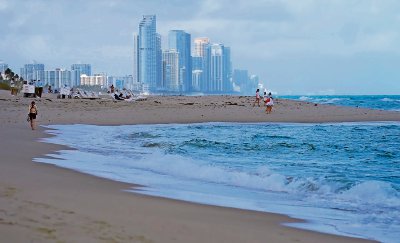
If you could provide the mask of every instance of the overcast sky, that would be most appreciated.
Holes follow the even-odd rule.
[[[166,39],[169,29],[182,29],[192,34],[192,38],[205,36],[210,38],[212,42],[224,44],[231,47],[233,67],[240,69],[248,69],[251,74],[257,74],[267,87],[281,94],[400,94],[400,1],[394,0],[219,0],[119,0],[109,1],[96,0],[37,0],[33,1],[13,0],[0,0],[0,59],[9,64],[11,68],[18,72],[20,67],[35,60],[40,63],[44,63],[47,70],[59,67],[70,69],[71,63],[90,63],[94,72],[105,72],[111,75],[123,75],[132,73],[132,34],[138,31],[138,24],[144,14],[157,14],[157,31]]]

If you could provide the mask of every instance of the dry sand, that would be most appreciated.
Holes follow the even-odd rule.
[[[281,226],[282,222],[293,222],[297,220],[281,215],[202,205],[124,192],[133,185],[106,180],[50,165],[32,162],[32,158],[66,148],[60,146],[38,142],[39,138],[46,137],[43,126],[32,132],[26,120],[28,105],[32,100],[19,97],[11,97],[8,93],[0,90],[0,242],[365,242],[363,240],[318,233]],[[60,100],[51,95],[46,95],[41,99],[36,99],[39,115],[37,120],[40,125],[78,123],[108,125],[150,123],[182,123],[219,121],[236,122],[327,122],[350,121],[400,121],[400,112],[392,112],[353,108],[338,107],[284,100],[277,100],[272,114],[265,114],[263,108],[252,107],[252,97],[213,96],[201,97],[150,97],[145,101],[132,102],[104,100]]]

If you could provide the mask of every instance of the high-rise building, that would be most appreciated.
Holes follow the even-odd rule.
[[[212,44],[211,47],[211,55],[210,70],[211,78],[208,92],[222,92],[223,90],[224,68],[224,46],[221,44]]]
[[[166,90],[175,92],[182,91],[182,82],[181,84],[179,77],[180,79],[179,70],[180,72],[179,63],[180,59],[179,58],[179,53],[174,49],[170,50],[167,50],[163,51],[163,84]]]
[[[210,43],[210,39],[206,37],[199,37],[194,39],[194,49],[193,56],[199,56],[204,57],[206,54],[206,48]]]
[[[72,86],[71,77],[71,71],[58,68],[54,69],[56,70],[48,70],[44,71],[44,84],[52,86],[55,89],[59,89],[65,86],[71,87]]]
[[[84,74],[88,76],[91,76],[91,65],[89,64],[72,64],[71,67],[71,86],[74,87],[74,86],[78,86],[81,84],[80,80],[80,76]]]
[[[193,78],[193,71],[197,79],[196,82],[199,82],[198,86],[200,90],[199,91],[205,92],[209,92],[210,88],[209,86],[210,84],[210,42],[209,38],[206,37],[194,38],[194,50],[192,60],[193,64],[192,73]]]
[[[198,69],[192,71],[192,91],[193,91],[197,92],[202,91],[201,89],[202,75],[203,71]]]
[[[106,86],[107,82],[107,76],[104,74],[95,74],[90,76],[83,74],[80,79],[81,79],[81,85],[94,86]]]
[[[108,76],[107,79],[107,84],[106,84],[108,87],[112,85],[117,89],[119,90],[128,89],[133,90],[137,90],[137,86],[133,85],[133,76],[131,75],[128,75],[124,76]]]
[[[179,80],[182,91],[185,92],[191,91],[192,81],[191,48],[191,35],[182,30],[169,30],[168,41],[170,51],[173,49],[177,51],[179,55]]]
[[[138,77],[138,81],[148,86],[151,91],[156,91],[161,83],[162,56],[161,45],[161,36],[156,33],[156,15],[144,15],[142,20],[139,24],[139,34],[137,38],[137,46],[133,48],[138,50],[137,56],[134,54],[137,58],[138,65],[134,64],[134,77],[137,76]],[[134,40],[134,45],[136,42]]]
[[[240,90],[239,91],[244,94],[245,94],[252,90],[250,89],[249,91],[250,81],[248,71],[249,70],[246,70],[234,69],[233,74],[233,81],[236,86],[240,88]]]
[[[257,88],[259,88],[260,85],[259,78],[257,75],[251,75],[250,78],[250,84],[252,89]]]
[[[89,64],[72,64],[71,67],[71,71],[78,70],[79,70],[81,74],[85,74],[89,76],[92,74],[91,69],[91,65]]]
[[[230,72],[231,68],[230,53],[230,48],[226,47],[222,44],[212,44],[211,47],[210,70],[210,78],[208,88],[209,86],[208,92],[232,92],[231,76]]]
[[[231,52],[231,48],[226,46],[224,48],[224,65],[225,69],[223,83],[223,92],[232,92],[233,90],[232,75],[232,71]]]
[[[30,81],[35,80],[39,80],[43,81],[44,79],[44,64],[32,63],[34,64],[25,64],[23,68],[20,69],[20,76],[25,80]]]
[[[139,83],[139,70],[140,72],[139,65],[139,37],[137,33],[134,33],[133,36],[133,76],[132,74],[133,79],[133,83]]]

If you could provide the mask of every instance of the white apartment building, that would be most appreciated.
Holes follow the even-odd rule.
[[[97,74],[90,76],[84,74],[80,76],[80,81],[81,85],[94,86],[98,85],[103,87],[107,85],[107,76],[103,74]]]

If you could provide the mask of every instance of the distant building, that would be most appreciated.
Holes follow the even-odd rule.
[[[207,47],[210,43],[210,39],[206,37],[199,37],[194,39],[194,49],[193,56],[198,56],[203,57],[205,56],[207,51]]]
[[[196,69],[198,70],[192,70],[192,91],[198,92],[202,91],[201,89],[201,85],[203,72],[204,71]]]
[[[232,92],[233,90],[232,75],[232,71],[231,52],[231,48],[226,46],[224,46],[224,65],[223,88],[224,92]]]
[[[25,80],[30,81],[35,80],[39,80],[43,81],[44,79],[44,68],[45,68],[44,64],[32,63],[34,64],[25,64],[24,67],[20,69],[20,76]]]
[[[78,86],[81,84],[80,80],[80,76],[84,74],[88,76],[91,76],[92,71],[91,70],[91,65],[89,64],[72,64],[71,67],[71,80],[72,84],[71,85],[72,87],[77,86]]]
[[[72,87],[71,76],[71,71],[58,68],[54,70],[48,70],[44,71],[44,84],[47,85],[52,86],[54,90],[55,89],[59,89],[65,86]]]
[[[92,75],[91,66],[90,64],[72,64],[71,67],[71,71],[79,70],[81,74],[86,74],[84,75],[90,76]]]
[[[139,83],[139,75],[140,77],[139,70],[140,72],[139,65],[139,37],[137,33],[134,33],[133,36],[133,76],[133,83]]]
[[[161,75],[162,66],[161,36],[156,32],[156,15],[144,15],[142,20],[139,24],[139,33],[136,40],[134,36],[134,44],[138,44],[134,48],[134,72],[133,77],[137,77],[138,81],[144,84],[147,84],[151,91],[156,91],[161,84],[162,80],[162,73]],[[137,60],[137,66],[135,62],[136,62]]]
[[[105,87],[107,84],[107,76],[104,74],[95,74],[91,76],[90,76],[83,74],[80,78],[81,85],[94,86],[100,86]]]
[[[170,30],[168,37],[168,44],[170,50],[176,50],[179,56],[179,84],[181,91],[186,92],[191,91],[192,81],[191,46],[191,35],[182,30]]]
[[[199,87],[199,91],[205,92],[209,92],[210,88],[210,57],[211,53],[210,42],[209,38],[206,37],[194,38],[194,50],[192,56],[192,79],[194,74],[197,79],[196,82],[198,82],[197,86]],[[196,85],[195,83],[191,85]]]
[[[204,81],[204,74],[203,72],[205,68],[204,67],[204,58],[200,56],[192,56],[192,91],[199,92],[199,91],[203,91],[202,89]]]
[[[174,49],[172,50],[165,50],[163,53],[163,85],[165,89],[165,90],[174,92],[183,91],[182,85],[184,84],[180,81],[180,70],[179,65],[180,67],[179,61],[180,61],[179,57],[179,53]]]
[[[126,89],[133,90],[137,90],[139,89],[139,85],[133,81],[133,76],[131,75],[127,75],[125,76],[108,76],[107,79],[107,84],[106,84],[108,87],[112,85],[114,85],[115,88],[121,90],[125,88]]]
[[[256,75],[251,75],[250,78],[250,85],[251,89],[258,88],[259,88],[260,84],[259,77]]]
[[[251,87],[251,85],[249,77],[248,70],[244,70],[236,69],[233,72],[233,80],[234,84],[240,88],[240,92],[245,94],[248,93],[252,93],[251,90],[255,87]]]
[[[231,92],[232,90],[232,86],[230,78],[231,77],[230,70],[231,70],[230,63],[230,48],[226,47],[222,44],[211,44],[210,71],[210,78],[207,92],[219,93],[222,92],[222,93]]]

